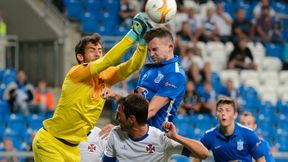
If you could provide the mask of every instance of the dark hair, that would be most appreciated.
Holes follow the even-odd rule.
[[[126,117],[129,117],[130,115],[134,115],[139,125],[140,124],[146,124],[148,115],[148,101],[142,95],[136,94],[131,94],[126,97],[123,97],[118,100],[117,103],[122,105],[123,107],[123,111]]]
[[[254,116],[251,112],[244,112],[240,115],[246,117],[251,116],[253,118],[254,122],[254,124],[256,124],[256,120]]]
[[[145,41],[149,43],[150,41],[156,37],[161,38],[169,38],[173,43],[173,37],[170,31],[165,28],[155,28],[157,29],[153,29],[144,34],[144,37]]]
[[[75,55],[79,54],[79,53],[83,55],[84,55],[85,52],[85,48],[88,43],[91,43],[97,45],[97,44],[101,44],[101,36],[99,34],[95,33],[94,34],[82,37],[75,47]],[[76,58],[78,63],[80,63],[77,58],[76,56]]]
[[[261,8],[262,10],[269,9],[271,8],[267,5],[263,5]]]
[[[237,106],[235,102],[232,98],[228,97],[223,97],[219,98],[216,104],[216,110],[217,110],[219,106],[225,104],[232,105],[232,106],[234,110],[234,112],[237,112]]]

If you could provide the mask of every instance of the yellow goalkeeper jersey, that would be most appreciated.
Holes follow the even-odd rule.
[[[55,137],[63,139],[73,144],[77,144],[87,139],[87,133],[94,127],[98,120],[106,101],[100,97],[101,91],[106,87],[110,87],[114,84],[123,80],[135,71],[140,69],[145,62],[147,50],[147,46],[138,45],[136,50],[131,58],[127,61],[117,66],[114,66],[107,68],[113,59],[110,58],[122,55],[134,44],[133,40],[126,36],[103,57],[95,61],[88,63],[77,65],[71,68],[67,74],[63,82],[61,95],[59,100],[53,117],[44,121],[43,124],[46,130]]]

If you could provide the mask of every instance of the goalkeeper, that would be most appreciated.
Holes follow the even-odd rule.
[[[146,43],[142,37],[151,27],[150,25],[140,12],[133,18],[131,30],[127,33],[121,41],[117,44],[103,57],[102,48],[100,37],[98,34],[83,37],[78,43],[75,48],[76,58],[79,64],[71,68],[66,75],[62,88],[61,95],[53,117],[44,121],[43,126],[36,135],[33,141],[33,146],[34,158],[36,162],[44,161],[45,162],[62,162],[66,161],[73,162],[80,162],[80,153],[78,147],[79,142],[87,140],[87,133],[94,127],[98,120],[104,106],[105,100],[99,96],[105,87],[110,87],[116,83],[125,79],[131,74],[141,68],[144,63],[146,58],[147,48]],[[139,42],[136,50],[131,58],[127,61],[116,66],[111,66],[117,63],[129,48],[133,45],[136,40]]]

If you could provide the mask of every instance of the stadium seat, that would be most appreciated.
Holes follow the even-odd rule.
[[[271,102],[272,105],[276,105],[277,101],[277,95],[278,94],[274,93],[270,92],[272,93],[265,93],[261,95],[261,100],[265,102],[266,101],[267,102]]]
[[[14,148],[15,147],[19,150],[21,149],[21,145],[22,141],[21,133],[25,132],[24,131],[20,133],[15,131],[15,130],[10,128],[6,128],[4,132],[3,138],[10,138],[12,140],[13,144]]]
[[[17,133],[22,133],[24,129],[25,131],[26,127],[26,123],[24,119],[24,116],[23,115],[19,113],[20,114],[10,114],[10,115],[6,117],[7,127],[8,128],[9,128],[16,132]]]
[[[288,150],[288,136],[286,135],[277,135],[276,138],[276,142],[277,140],[276,146],[277,146],[279,151],[282,152],[287,152]]]
[[[267,80],[273,79],[278,80],[279,80],[279,73],[276,71],[261,71],[263,72],[259,73],[259,78],[262,83],[263,83]]]
[[[279,76],[279,80],[280,84],[285,85],[285,84],[288,85],[288,71],[287,70],[285,71],[280,71]]]
[[[279,44],[267,43],[264,45],[266,49],[266,55],[269,56],[276,57],[280,59],[282,59],[283,47],[283,46]]]
[[[65,0],[64,3],[66,7],[66,11],[67,17],[73,20],[80,20],[82,12],[84,12],[84,10],[82,4],[80,0]]]
[[[239,88],[240,85],[239,74],[237,70],[221,70],[223,71],[219,72],[221,80],[223,85],[225,85],[226,81],[228,80],[232,80],[235,88]]]
[[[207,51],[206,44],[205,42],[198,41],[196,45],[196,47],[198,47],[201,51],[203,56],[206,56],[207,55]]]
[[[282,114],[288,114],[288,101],[284,101],[278,100],[277,105],[276,103],[276,107],[279,113]]]
[[[181,155],[175,155],[171,156],[171,157],[169,162],[189,162],[192,160],[190,159],[192,158]]]
[[[189,116],[187,115],[177,115],[177,116],[173,121],[175,124],[177,128],[177,132],[181,135],[186,137],[190,137],[190,138],[194,136],[194,133],[190,131],[193,130],[193,126]]]
[[[225,48],[227,56],[234,50],[234,46],[232,42],[226,42],[225,44]]]
[[[0,117],[1,115],[0,119],[0,123],[4,121],[6,116],[9,116],[10,112],[10,110],[8,102],[1,99],[0,100]]]
[[[288,100],[288,92],[284,92],[286,93],[283,93],[282,97],[281,95],[281,100],[285,102],[287,102]]]
[[[262,65],[263,69],[261,70],[272,71],[280,71],[282,68],[282,63],[280,59],[276,57],[274,57],[268,56],[264,58],[263,61]]]
[[[42,127],[42,123],[44,119],[44,116],[39,114],[31,114],[27,117],[27,121],[28,127],[32,129],[32,131],[36,131]]]
[[[240,79],[241,83],[245,83],[245,80],[248,79],[252,79],[259,80],[259,73],[258,71],[250,70],[241,70],[240,73]]]
[[[246,78],[244,81],[244,86],[248,87],[252,87],[258,92],[259,89],[261,85],[260,84],[260,80],[259,82],[258,78]]]

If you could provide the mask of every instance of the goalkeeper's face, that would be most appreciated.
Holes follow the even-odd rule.
[[[85,48],[85,52],[83,56],[84,56],[83,59],[84,59],[83,62],[86,63],[97,60],[103,56],[102,48],[101,44],[97,43],[99,44],[96,45],[92,43],[88,43]]]

